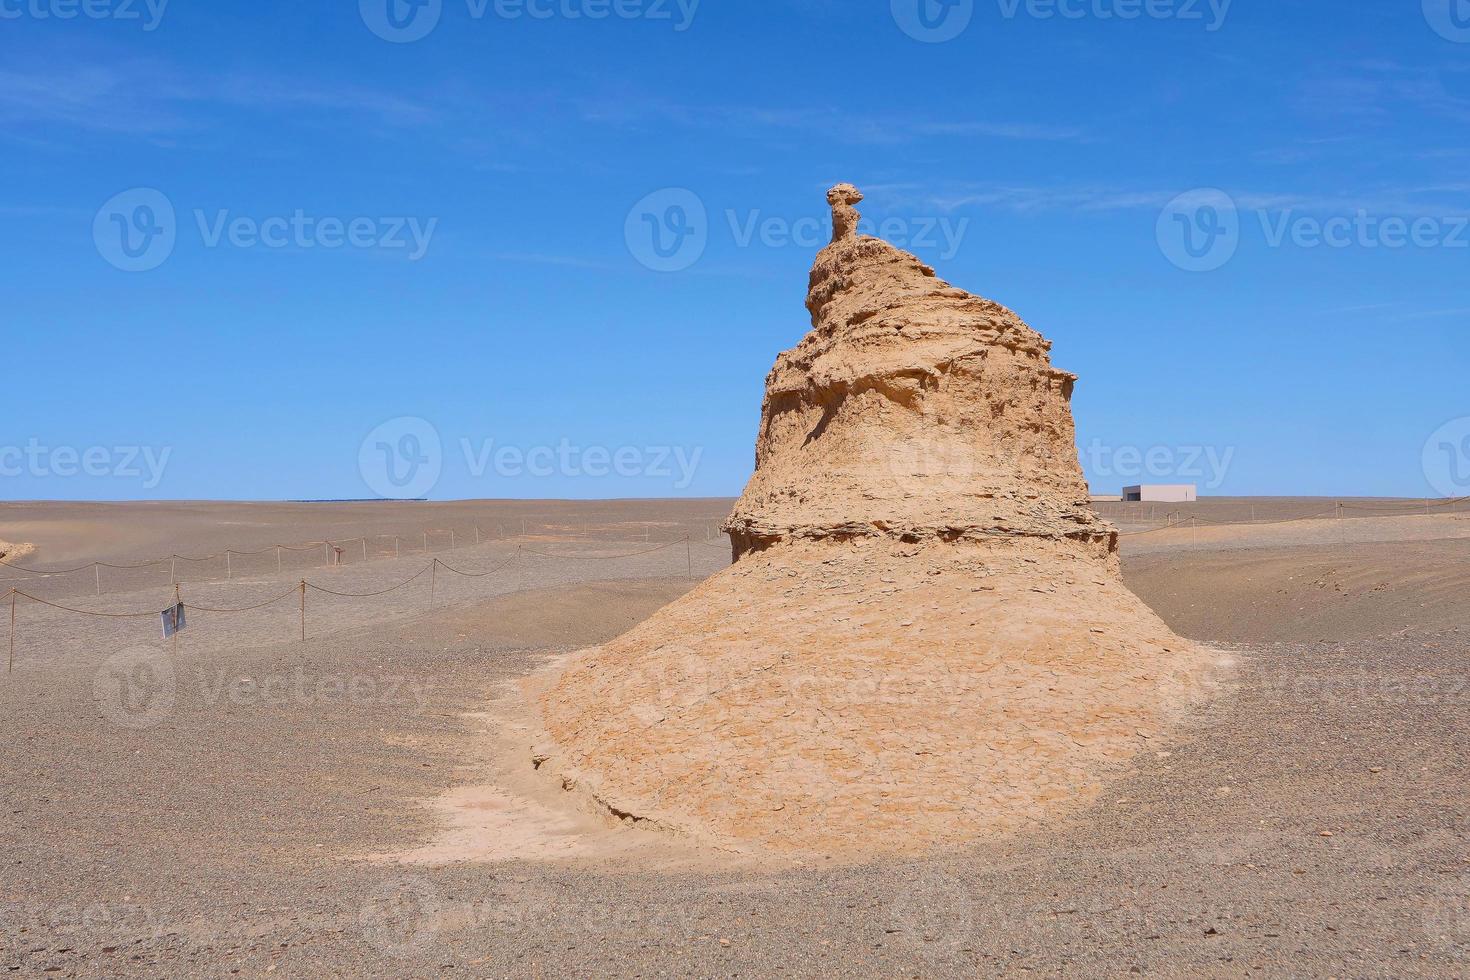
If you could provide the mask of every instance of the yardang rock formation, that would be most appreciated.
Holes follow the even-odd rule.
[[[756,472],[727,523],[737,562],[619,639],[557,664],[529,684],[544,730],[537,763],[607,813],[739,849],[860,856],[941,846],[1044,823],[1096,797],[1103,781],[1200,698],[1216,657],[1173,634],[1121,581],[1115,530],[1090,511],[1069,404],[1075,377],[1050,365],[1049,343],[1008,309],[947,284],[911,254],[857,233],[857,188],[842,184],[829,192],[835,237],[814,263],[807,302],[814,328],[770,373],[758,440]]]

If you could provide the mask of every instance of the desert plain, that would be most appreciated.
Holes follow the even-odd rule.
[[[1124,580],[1177,634],[1228,654],[1234,666],[1176,729],[1139,733],[1146,745],[1088,806],[1025,829],[919,857],[771,862],[719,852],[569,808],[521,771],[516,726],[496,709],[506,689],[553,660],[614,638],[730,563],[729,500],[588,502],[0,504],[0,540],[33,546],[0,572],[0,594],[17,589],[13,667],[0,678],[0,967],[19,975],[728,976],[1463,976],[1470,971],[1470,776],[1463,758],[1470,699],[1470,508],[1391,499],[1215,498],[1184,505],[1094,504],[1121,531]],[[178,640],[162,640],[157,615],[177,594],[192,608]]]

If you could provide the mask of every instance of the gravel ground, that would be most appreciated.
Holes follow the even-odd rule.
[[[294,641],[291,611],[256,635],[194,625],[177,653],[150,636],[139,653],[132,635],[25,633],[24,655],[1,685],[0,966],[18,974],[175,976],[356,974],[369,976],[886,975],[1450,977],[1470,975],[1470,854],[1463,738],[1470,725],[1470,629],[1412,630],[1286,644],[1267,637],[1236,649],[1242,667],[1229,687],[1084,813],[1044,831],[926,859],[855,867],[660,875],[520,863],[409,867],[366,858],[431,840],[437,824],[424,802],[477,780],[476,719],[496,685],[530,671],[546,654],[608,639],[690,586],[663,551],[613,570],[600,563],[549,562],[516,578],[469,579],[431,615],[409,603],[369,625],[355,605],[318,612],[307,644]],[[1215,565],[1192,553],[1186,584],[1209,596]],[[1214,615],[1261,601],[1233,580]],[[329,574],[401,576],[392,562]],[[487,563],[504,552],[498,541],[474,557]],[[145,595],[94,598],[131,607]],[[274,581],[221,587],[264,592]],[[710,548],[704,575],[725,558]]]

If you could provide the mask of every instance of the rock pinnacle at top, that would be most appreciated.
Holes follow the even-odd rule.
[[[853,184],[843,183],[835,186],[827,192],[827,199],[832,208],[833,232],[833,242],[857,237],[857,228],[861,216],[854,206],[864,200],[864,196]]]

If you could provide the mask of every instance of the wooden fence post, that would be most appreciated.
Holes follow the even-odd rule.
[[[301,640],[304,644],[306,638],[306,603],[307,583],[303,578],[300,583],[300,632]]]

